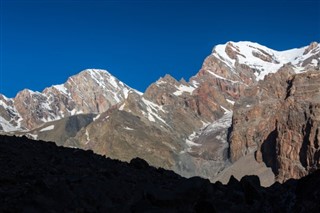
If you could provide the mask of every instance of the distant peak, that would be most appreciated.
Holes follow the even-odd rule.
[[[175,78],[168,74],[166,74],[163,78],[159,79],[167,82],[169,82],[176,83],[177,81]]]
[[[86,69],[82,71],[78,74],[85,73],[89,73],[100,74],[104,74],[111,75],[107,70],[101,69]]]

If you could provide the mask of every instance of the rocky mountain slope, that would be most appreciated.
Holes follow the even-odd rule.
[[[277,73],[270,75],[263,81],[245,91],[244,95],[236,105],[235,104],[230,143],[230,155],[232,162],[236,161],[241,157],[252,152],[256,152],[256,160],[259,162],[265,162],[267,166],[272,168],[278,181],[284,181],[290,178],[300,178],[320,167],[319,129],[320,129],[320,71],[311,71],[299,74],[293,74],[292,67],[283,67]]]
[[[64,84],[52,86],[45,89],[41,92],[36,92],[26,89],[18,93],[15,98],[10,99],[0,94],[0,130],[6,132],[29,130],[36,128],[45,123],[78,114],[82,114],[93,113],[97,114],[105,111],[112,106],[127,98],[129,93],[140,93],[126,85],[104,70],[91,69],[85,70],[76,75],[70,77]]]
[[[27,114],[23,119],[19,114],[26,114],[15,104],[31,99],[23,98],[19,101],[2,97],[0,109],[3,129],[9,132],[14,119],[17,124],[32,131],[22,132],[30,137],[45,140],[52,140],[61,145],[93,150],[94,152],[114,158],[128,161],[136,157],[144,158],[153,166],[171,169],[185,176],[202,176],[214,181],[219,174],[226,179],[231,175],[241,178],[237,173],[240,165],[254,165],[246,171],[255,174],[263,174],[267,177],[272,177],[273,172],[265,166],[270,166],[269,161],[261,160],[258,147],[260,143],[257,139],[265,140],[264,136],[274,130],[273,120],[266,115],[254,114],[256,120],[261,120],[262,124],[254,121],[247,126],[243,111],[251,104],[259,105],[261,97],[267,103],[278,106],[275,102],[287,95],[288,85],[287,80],[293,77],[295,73],[301,73],[319,70],[320,60],[320,44],[312,43],[306,47],[285,51],[276,51],[253,42],[229,42],[223,45],[217,45],[205,60],[200,71],[187,82],[183,79],[178,81],[169,75],[165,76],[149,86],[144,94],[140,94],[117,80],[108,73],[101,70],[88,70],[81,73],[75,77],[71,77],[64,86],[54,86],[51,90],[60,92],[54,106],[63,106],[56,108],[67,109],[64,113],[59,113],[65,118],[49,123],[45,121],[57,119],[49,113],[49,119]],[[254,136],[249,143],[242,137],[250,137],[254,128],[261,130],[255,133],[264,137]],[[77,119],[68,116],[80,113],[97,113]],[[242,163],[234,164],[247,154],[254,153],[258,149],[256,157],[242,159]],[[279,182],[295,176],[290,172],[286,178],[281,178],[273,168]],[[262,177],[262,184],[269,185],[274,182]],[[41,107],[53,104],[44,104],[38,100],[36,106]],[[307,94],[312,97],[317,95],[316,89]],[[66,96],[71,98],[70,103],[61,101]],[[281,70],[278,75],[278,69],[290,70],[285,76]],[[69,126],[74,127],[68,135]],[[57,138],[57,134],[67,136]],[[73,91],[69,96],[65,92]],[[76,84],[72,83],[79,76]],[[254,93],[248,91],[264,91]],[[47,111],[46,107],[40,111]],[[277,107],[271,109],[276,112]],[[254,164],[250,161],[259,161]],[[236,125],[237,118],[240,122]],[[307,79],[306,84],[310,83]]]
[[[94,154],[90,151],[69,148],[57,147],[54,143],[30,140],[24,137],[20,138],[4,136],[0,136],[0,212],[42,212],[46,211],[55,212],[319,212],[320,178],[319,169],[310,175],[299,180],[291,180],[283,184],[276,183],[267,189],[260,186],[259,179],[255,176],[245,176],[239,181],[232,177],[226,186],[220,183],[212,184],[207,180],[196,177],[188,179],[182,177],[170,171],[149,166],[144,160],[137,158],[133,159],[128,163],[113,160]]]
[[[229,43],[215,47],[212,54],[207,57],[199,73],[187,82],[183,80],[178,81],[168,75],[160,79],[149,87],[142,96],[131,95],[124,101],[105,113],[101,114],[99,118],[80,131],[75,137],[67,141],[66,146],[73,146],[93,150],[98,153],[118,159],[129,160],[136,156],[143,158],[153,165],[171,169],[187,177],[197,175],[211,179],[231,165],[234,161],[229,162],[227,136],[230,132],[232,112],[234,103],[240,103],[248,88],[256,87],[258,81],[266,75],[274,73],[283,66],[288,67],[292,70],[291,74],[304,72],[310,69],[317,69],[320,49],[318,44],[313,43],[308,47],[281,52],[274,51],[257,44],[247,42]],[[259,161],[259,170],[248,169],[253,172],[262,171],[268,177],[272,176],[272,171],[267,169],[263,161]],[[274,86],[287,90],[287,84],[282,82]],[[274,181],[265,180],[270,184]]]

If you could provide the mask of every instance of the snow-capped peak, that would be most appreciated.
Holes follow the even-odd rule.
[[[255,70],[255,75],[257,80],[263,79],[265,75],[278,71],[284,64],[291,63],[296,71],[297,72],[303,71],[307,64],[303,62],[311,57],[315,56],[314,61],[308,64],[311,66],[318,66],[320,60],[319,56],[320,52],[320,46],[318,43],[314,42],[307,46],[301,48],[297,48],[283,51],[274,50],[264,46],[257,43],[245,41],[240,41],[238,42],[229,42],[225,44],[215,46],[213,50],[212,55],[218,58],[233,70],[235,69],[236,63],[242,64],[246,65]]]
[[[42,92],[32,91],[28,89],[23,90],[17,94],[15,98],[9,99],[4,96],[0,96],[0,109],[3,108],[7,109],[0,114],[0,131],[13,131],[21,128],[24,129],[32,129],[46,122],[56,120],[68,116],[85,113],[100,113],[106,111],[112,106],[126,99],[130,93],[134,92],[141,95],[141,93],[131,88],[122,82],[105,70],[99,69],[87,69],[74,76],[69,77],[67,81],[63,84],[54,85],[43,90]]]

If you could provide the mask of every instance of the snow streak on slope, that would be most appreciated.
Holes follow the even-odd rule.
[[[181,95],[185,92],[186,92],[191,94],[195,89],[195,87],[183,85],[180,85],[178,88],[176,85],[177,90],[178,89],[176,92],[172,93],[177,96]]]
[[[150,120],[152,122],[156,122],[156,120],[158,120],[167,125],[166,121],[162,119],[159,115],[159,113],[160,111],[165,112],[162,107],[150,101],[145,99],[146,98],[142,98],[142,102],[143,102],[145,106],[146,112],[143,111],[142,113],[147,116],[148,120]]]
[[[214,136],[214,140],[227,145],[227,133],[226,135],[227,129],[231,126],[232,118],[232,114],[234,114],[230,111],[227,111],[224,116],[219,119],[208,125],[209,124],[206,125],[198,131],[197,132],[193,132],[186,140],[187,150],[185,151],[190,151],[193,146],[202,146],[201,139]]]

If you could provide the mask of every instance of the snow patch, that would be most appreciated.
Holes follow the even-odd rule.
[[[71,110],[73,111],[69,111],[71,115],[71,116],[79,114],[82,114],[84,112],[82,110],[78,111],[75,109]]]
[[[161,122],[166,124],[166,121],[162,119],[159,115],[159,111],[165,112],[162,107],[150,101],[145,99],[146,98],[142,98],[143,103],[146,105],[147,113],[143,112],[144,115],[147,114],[148,119],[153,122],[157,121],[155,119],[155,118],[161,121]]]
[[[190,147],[195,146],[200,146],[203,144],[199,144],[195,143],[188,139],[185,140],[186,144]]]
[[[231,112],[231,111],[222,106],[219,106],[226,112],[223,114],[227,114]]]
[[[227,102],[233,105],[234,105],[235,101],[234,101],[227,99],[226,100]]]
[[[233,69],[234,66],[236,61],[235,59],[231,59],[226,53],[225,51],[226,45],[227,44],[222,45],[219,45],[215,46],[214,50],[216,50],[211,54],[217,57],[218,58],[223,60],[227,66]]]
[[[26,136],[29,136],[31,139],[36,140],[37,140],[38,136],[39,135],[35,134],[27,133]]]
[[[10,132],[15,131],[20,129],[16,127],[15,127],[2,117],[0,115],[0,125],[2,128],[4,132]]]
[[[101,114],[98,114],[97,116],[93,118],[93,121],[97,120],[97,118],[98,120]]]
[[[176,85],[177,90],[178,89],[176,92],[172,93],[177,96],[181,95],[185,92],[192,94],[192,93],[195,89],[195,88],[191,86],[181,85],[178,87]]]
[[[233,113],[231,112],[227,113],[225,113],[225,115],[216,121],[212,123],[206,127],[205,126],[204,130],[205,135],[206,133],[214,131],[220,129],[230,127],[232,122],[232,117]]]
[[[54,85],[53,87],[59,91],[65,94],[68,94],[68,92],[66,88],[63,84],[59,85]]]
[[[314,59],[312,59],[311,63],[313,66],[317,66],[318,64],[318,60]]]
[[[86,139],[86,143],[84,144],[88,144],[90,142],[90,138],[88,130],[86,129],[85,133]]]
[[[129,127],[125,127],[123,128],[130,131],[135,130]]]
[[[156,84],[156,85],[160,86],[159,85],[167,84],[167,82],[166,81],[162,81],[162,79],[161,79],[157,81]]]
[[[210,71],[211,70],[205,70],[217,78],[220,79],[227,81],[228,81],[234,84],[235,83],[239,83],[239,81],[235,81],[228,79],[216,74],[215,73]]]
[[[220,132],[231,126],[232,120],[232,112],[229,112],[224,114],[224,116],[210,124],[208,124],[203,127],[198,131],[197,132],[193,132],[185,141],[187,146],[186,149],[179,153],[181,154],[183,153],[192,151],[192,147],[195,146],[201,146],[202,144],[195,143],[194,141],[195,141],[202,135],[208,135],[212,133],[213,132]],[[227,143],[227,140],[223,138],[219,135],[217,135],[216,138],[220,140],[223,143]]]
[[[119,88],[119,87],[115,78],[116,77],[111,76],[109,80],[109,83],[115,88]]]
[[[125,103],[123,103],[119,108],[120,112],[121,111],[124,109]]]
[[[42,128],[39,132],[47,131],[52,130],[56,127],[53,125],[49,125],[51,126],[48,126],[44,128]]]

